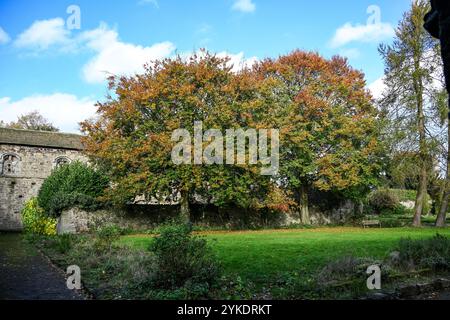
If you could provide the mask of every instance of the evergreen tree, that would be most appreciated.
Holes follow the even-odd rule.
[[[428,1],[422,0],[415,0],[410,9],[400,22],[396,31],[396,37],[392,45],[380,45],[380,52],[385,61],[385,80],[386,90],[381,101],[381,107],[388,120],[388,130],[393,143],[391,150],[394,154],[404,152],[415,152],[418,156],[419,175],[415,205],[413,226],[421,226],[421,217],[426,199],[428,180],[428,176],[433,166],[439,144],[440,128],[441,124],[436,119],[440,98],[442,92],[441,75],[442,64],[439,54],[439,42],[430,36],[423,26],[424,17],[430,7]]]

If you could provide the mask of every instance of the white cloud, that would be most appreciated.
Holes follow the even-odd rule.
[[[14,43],[18,48],[27,48],[35,50],[44,50],[53,45],[60,45],[67,44],[70,40],[70,32],[65,27],[65,21],[61,18],[55,18],[53,19],[36,21],[27,29],[18,36]]]
[[[145,5],[149,4],[153,5],[157,8],[159,8],[159,4],[157,0],[140,0],[138,3],[138,5]]]
[[[254,56],[249,58],[246,58],[243,52],[238,53],[234,54],[224,51],[216,53],[212,52],[209,53],[213,54],[222,59],[227,57],[229,60],[226,67],[230,67],[232,72],[237,72],[247,67],[250,67],[260,59]],[[186,61],[190,59],[195,54],[198,58],[205,57],[206,52],[202,50],[200,50],[193,52],[186,52],[179,55]]]
[[[386,90],[386,86],[384,82],[384,76],[376,80],[368,86],[368,88],[371,93],[373,97],[373,98],[377,100],[382,98],[383,96],[384,91]]]
[[[226,52],[219,52],[221,53],[217,53],[217,56],[221,58],[228,57],[229,59],[228,66],[231,67],[233,72],[237,72],[242,69],[248,67],[250,67],[259,60],[257,59],[259,58],[255,57],[245,58],[245,56],[243,52],[241,52],[237,54],[233,54]]]
[[[121,75],[125,74],[127,75],[143,71],[143,65],[151,60],[163,58],[169,56],[175,50],[175,46],[169,42],[156,43],[150,46],[143,46],[122,42],[119,38],[117,31],[109,28],[105,23],[101,23],[97,29],[90,30],[74,35],[64,27],[64,20],[60,18],[50,19],[51,20],[36,21],[16,39],[15,44],[17,47],[29,49],[39,53],[51,47],[54,53],[57,50],[64,53],[74,53],[80,50],[89,50],[94,52],[94,56],[85,64],[82,70],[82,74],[85,81],[89,83],[102,83],[110,74]]]
[[[174,56],[176,46],[170,42],[165,42],[157,43],[147,47],[124,42],[120,41],[117,31],[111,29],[105,24],[101,24],[99,28],[82,33],[79,37],[78,42],[84,43],[83,45],[97,53],[83,68],[83,77],[89,83],[103,83],[109,74],[122,75],[129,75],[142,72],[144,64],[154,60]],[[245,58],[244,53],[232,54],[225,52],[221,52],[217,54],[220,57],[228,56],[230,59],[229,65],[233,67],[233,71],[237,71],[245,66],[250,66],[258,59],[255,57]],[[192,54],[183,54],[187,57]]]
[[[159,59],[170,56],[175,50],[175,46],[170,42],[165,42],[153,44],[152,46],[146,47],[129,43],[121,42],[116,31],[109,29],[104,23],[98,28],[84,33],[80,35],[80,41],[84,42],[87,47],[95,51],[96,55],[83,67],[83,76],[86,81],[90,83],[102,83],[109,74],[122,75],[127,75],[142,72],[144,64],[156,59]]]
[[[28,29],[20,35],[16,42],[17,46],[41,52],[51,47],[65,53],[70,52],[89,51],[95,53],[84,65],[82,69],[82,76],[85,81],[92,84],[103,83],[109,75],[130,75],[143,72],[145,64],[155,60],[174,56],[176,47],[173,43],[167,41],[153,44],[149,46],[138,45],[121,41],[118,32],[102,22],[98,28],[82,32],[75,35],[64,29],[64,21],[59,18],[45,21],[37,21]],[[230,64],[235,72],[244,67],[251,66],[257,59],[256,57],[246,58],[243,52],[232,54],[225,52],[219,52],[218,57],[230,56]],[[204,25],[204,31],[210,31],[210,26]],[[42,35],[44,29],[48,33]],[[189,56],[189,53],[182,56]]]
[[[0,27],[0,44],[5,44],[9,42],[10,40],[10,38],[8,34]]]
[[[49,95],[35,95],[23,98],[14,102],[8,97],[0,98],[0,120],[7,122],[16,121],[18,116],[29,113],[30,112],[36,110],[46,118],[63,132],[71,132],[75,133],[79,132],[78,123],[91,117],[95,116],[96,109],[94,100],[88,97],[80,99],[74,95],[62,93],[57,93]]]
[[[349,59],[355,59],[359,58],[361,54],[359,50],[355,48],[350,48],[348,49],[341,49],[339,53],[340,55],[348,58]]]
[[[254,12],[256,9],[256,5],[251,1],[253,0],[235,0],[233,5],[232,8],[234,10],[243,12],[247,13]]]
[[[391,38],[395,35],[395,31],[391,25],[392,24],[379,22],[379,23],[368,24],[364,25],[352,25],[351,23],[347,23],[342,26],[336,30],[334,37],[332,39],[330,44],[333,48],[340,47],[352,42],[362,42],[366,43],[375,42],[379,42],[385,39]]]

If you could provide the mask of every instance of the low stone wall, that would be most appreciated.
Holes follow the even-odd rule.
[[[59,218],[57,228],[59,234],[68,233],[79,233],[88,232],[101,226],[110,225],[116,225],[121,227],[139,231],[152,229],[164,222],[177,217],[180,208],[175,205],[136,205],[123,208],[113,208],[91,212],[87,212],[76,208],[65,210]],[[214,206],[191,205],[191,220],[194,225],[206,227],[218,227],[228,229],[244,229],[266,227],[283,227],[301,224],[300,215],[295,212],[279,214],[246,210],[239,208],[218,208]],[[315,207],[310,207],[310,218],[313,225],[340,224],[347,222],[359,208],[350,201],[345,201],[337,208],[324,212]]]
[[[112,209],[89,212],[76,208],[65,210],[58,219],[57,230],[58,234],[73,233],[82,233],[92,231],[99,227],[109,225],[116,225],[122,228],[131,229],[137,231],[143,231],[151,229],[172,218],[176,218],[178,211],[178,207],[174,206],[167,206],[163,211],[158,214],[154,212],[156,208],[149,209],[147,213],[143,212],[130,211],[122,209]],[[262,225],[269,224],[275,226],[284,226],[301,223],[299,218],[292,215],[280,215],[276,217],[271,217],[266,220],[260,216],[259,219],[250,214],[243,220],[241,213],[235,211],[232,216],[222,213],[214,217],[212,212],[206,213],[202,216],[197,213],[192,215],[192,220],[195,225],[208,227],[217,226],[230,229],[249,228],[254,228]]]
[[[77,208],[73,208],[68,210],[63,211],[58,220],[57,229],[58,234],[73,233],[82,233],[92,231],[99,227],[109,225],[114,225],[139,231],[140,230],[144,231],[152,228],[157,224],[161,222],[156,215],[147,214],[136,212],[131,212],[121,209],[108,209],[89,212]],[[169,218],[170,214],[165,217]]]

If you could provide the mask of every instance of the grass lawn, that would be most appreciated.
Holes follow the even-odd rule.
[[[207,237],[227,272],[238,274],[244,279],[252,281],[258,286],[265,285],[269,282],[276,281],[278,275],[287,272],[294,272],[306,277],[320,270],[326,263],[347,255],[363,257],[383,258],[394,249],[399,239],[409,237],[413,239],[431,237],[437,233],[450,236],[450,228],[443,229],[429,228],[414,229],[412,228],[366,229],[347,227],[282,230],[248,231],[238,232],[206,232],[202,233]],[[123,236],[118,242],[136,248],[147,248],[152,240],[152,236],[142,235]]]

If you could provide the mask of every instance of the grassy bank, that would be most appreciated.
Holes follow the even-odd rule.
[[[249,280],[261,286],[269,282],[276,281],[280,274],[287,272],[295,272],[306,277],[313,274],[327,263],[344,256],[383,258],[391,252],[401,238],[410,238],[417,239],[431,237],[438,232],[445,235],[450,235],[450,229],[423,228],[417,229],[412,228],[366,229],[346,227],[296,230],[275,230],[232,232],[217,232],[203,233],[210,242],[227,272],[239,274],[243,279]],[[123,236],[118,243],[135,248],[146,249],[152,240],[152,236],[144,235]]]
[[[400,239],[432,239],[437,233],[450,237],[450,228],[441,229],[431,228],[378,228],[366,229],[351,227],[329,227],[327,228],[245,231],[213,231],[196,233],[207,240],[223,269],[223,275],[217,287],[207,289],[189,286],[181,290],[171,291],[155,291],[150,284],[154,278],[155,262],[154,255],[149,249],[155,237],[150,235],[119,235],[112,237],[109,232],[99,232],[89,235],[38,237],[33,239],[36,245],[56,264],[64,270],[69,265],[75,264],[81,267],[84,285],[99,299],[189,299],[199,297],[218,299],[264,299],[268,298],[293,299],[354,298],[367,293],[366,282],[367,276],[365,272],[368,265],[384,263],[391,252],[398,248]],[[388,269],[391,284],[395,285],[399,282],[413,277],[408,274],[402,279],[396,277],[400,269],[395,269],[393,275]],[[336,287],[321,283],[328,280],[337,281],[339,285]],[[342,286],[339,283],[347,281],[351,282]],[[421,253],[427,255],[428,249]]]

